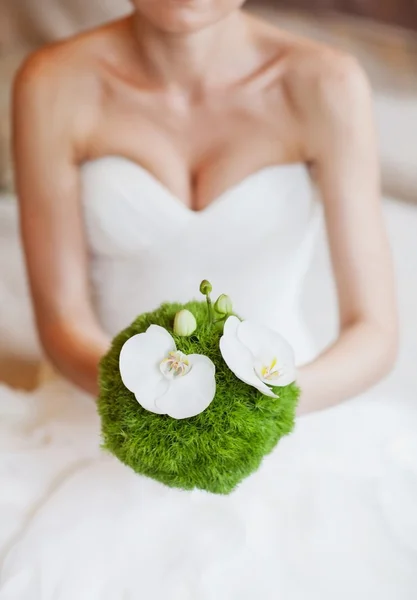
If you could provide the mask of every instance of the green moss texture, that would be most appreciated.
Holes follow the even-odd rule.
[[[208,326],[206,302],[191,302],[185,305],[164,304],[156,311],[139,316],[132,324],[115,338],[108,354],[102,359],[100,367],[100,390],[98,405],[102,426],[103,447],[136,472],[169,486],[187,490],[200,489],[217,494],[229,494],[247,477],[258,469],[265,455],[271,452],[282,437],[292,431],[299,391],[295,384],[282,388],[275,388],[278,399],[266,397],[257,390],[236,378],[223,361],[219,348],[219,340],[222,334],[222,325]],[[198,353],[207,355],[216,366],[216,395],[208,409],[198,416],[183,420],[175,420],[167,416],[154,414],[143,409],[122,383],[119,371],[119,354],[124,343],[132,336],[146,331],[150,324],[162,325],[173,335],[178,349],[187,354]],[[175,313],[186,307],[196,316],[198,327],[194,335],[189,338],[175,336],[172,329]]]

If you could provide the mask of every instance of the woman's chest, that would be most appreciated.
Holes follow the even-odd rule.
[[[187,98],[177,95],[141,94],[136,98],[114,95],[106,99],[90,146],[89,159],[109,155],[121,155],[142,166],[148,171],[188,207],[196,211],[204,210],[214,199],[252,173],[266,166],[303,161],[296,124],[292,122],[292,115],[284,100],[265,92],[257,93],[223,94],[201,100]]]

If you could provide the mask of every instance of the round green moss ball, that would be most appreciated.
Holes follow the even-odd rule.
[[[229,494],[245,478],[258,469],[264,456],[271,452],[281,438],[293,429],[299,390],[295,384],[275,389],[279,399],[267,397],[254,388],[242,382],[229,370],[220,353],[219,342],[223,328],[221,324],[209,326],[206,302],[191,302],[187,304],[164,304],[154,312],[141,315],[113,340],[111,349],[100,363],[100,390],[98,405],[102,426],[103,447],[136,472],[152,478],[169,486],[189,490],[197,488],[218,494]],[[201,414],[189,419],[177,420],[147,411],[140,406],[133,395],[122,383],[119,370],[119,354],[124,343],[135,334],[145,332],[152,323],[163,326],[173,335],[178,349],[187,354],[197,353],[207,355],[216,366],[216,395],[210,406]],[[196,318],[198,326],[195,334],[188,338],[177,337],[173,332],[174,315],[183,308],[190,310]]]

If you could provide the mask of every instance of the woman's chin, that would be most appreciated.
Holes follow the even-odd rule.
[[[212,15],[205,14],[201,11],[190,10],[185,6],[183,7],[176,7],[170,11],[165,13],[162,18],[153,20],[153,23],[158,29],[167,33],[180,34],[186,34],[196,32],[210,26],[220,18],[214,19]]]
[[[192,33],[211,26],[220,20],[224,18],[242,3],[237,0],[229,0],[229,2],[214,2],[211,0],[167,0],[163,1],[159,0],[151,4],[142,0],[137,0],[137,7],[139,14],[141,14],[158,29],[167,33],[180,34]]]

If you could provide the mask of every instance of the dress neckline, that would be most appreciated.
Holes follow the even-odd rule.
[[[298,171],[308,177],[308,168],[305,162],[294,162],[268,165],[254,171],[226,189],[206,206],[199,210],[195,210],[186,205],[183,201],[155,176],[147,169],[138,163],[122,155],[106,155],[101,157],[87,161],[82,166],[82,170],[89,168],[95,165],[101,165],[109,167],[109,164],[123,165],[134,173],[144,175],[161,193],[161,194],[177,205],[179,209],[190,215],[200,216],[208,213],[227,199],[236,195],[239,190],[257,181],[267,173],[272,173],[284,176],[286,173]]]

